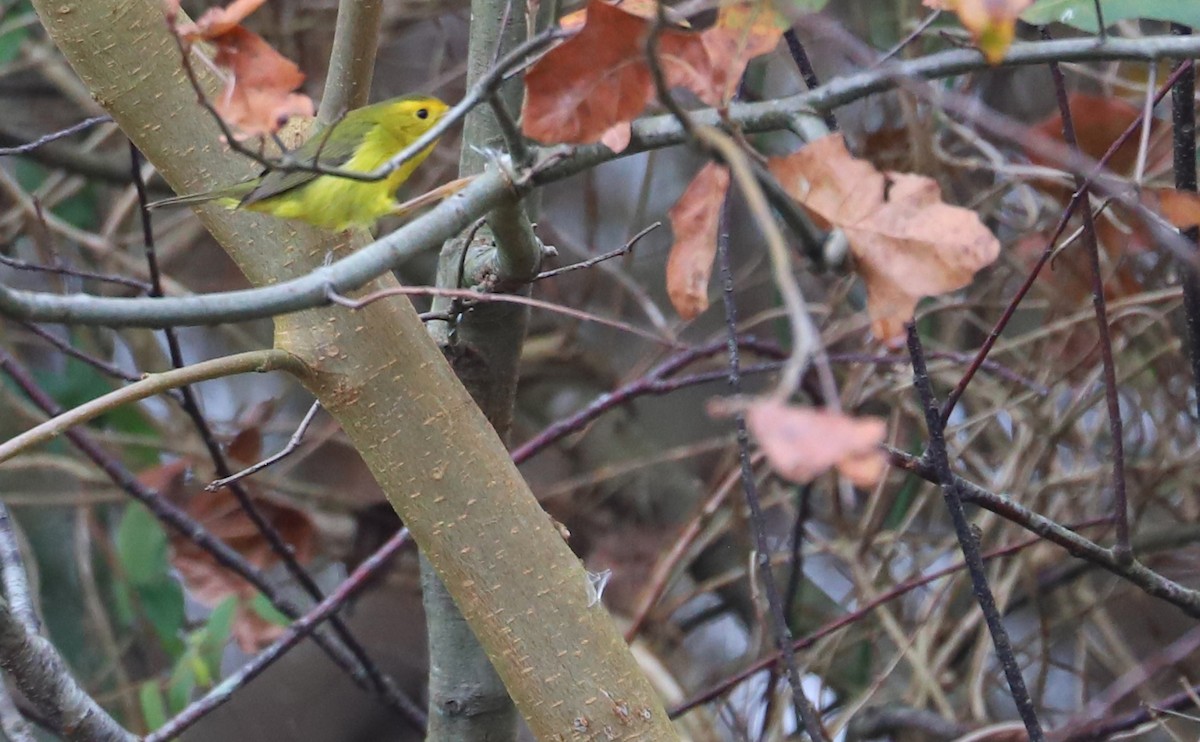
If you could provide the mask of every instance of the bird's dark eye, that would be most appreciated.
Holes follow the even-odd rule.
[[[428,110],[424,108],[416,110],[416,116],[420,119],[424,119],[428,118],[429,114]]]

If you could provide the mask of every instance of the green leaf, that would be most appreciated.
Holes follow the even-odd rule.
[[[166,651],[173,657],[178,657],[185,649],[180,635],[185,624],[185,609],[183,589],[171,575],[168,553],[168,537],[159,523],[147,509],[139,504],[131,504],[125,510],[117,530],[116,541],[117,554],[124,574],[137,598],[137,605],[154,629]],[[119,587],[116,591],[118,606],[133,620],[129,597]]]
[[[198,634],[197,650],[206,668],[206,680],[200,683],[206,686],[211,685],[213,678],[220,676],[221,657],[232,632],[232,628],[237,606],[236,596],[229,596],[214,609],[204,627]]]
[[[29,26],[23,26],[0,35],[0,65],[8,64],[17,58],[20,52],[21,44],[29,35]],[[12,19],[12,26],[23,20],[23,17],[16,17]]]
[[[196,679],[194,673],[194,655],[190,651],[181,656],[177,661],[168,684],[167,694],[169,707],[172,715],[177,714],[187,706],[196,687]]]
[[[237,598],[231,595],[222,601],[211,613],[205,627],[204,643],[209,647],[223,648],[229,639],[237,606]]]
[[[920,481],[915,475],[909,475],[904,480],[903,484],[894,497],[881,525],[881,529],[890,531],[898,529],[902,526],[917,498],[920,487]]]
[[[189,652],[184,657],[191,667],[192,676],[199,687],[206,688],[212,685],[215,675],[211,670],[209,663],[197,652]]]
[[[168,542],[167,535],[160,524],[146,508],[139,504],[131,504],[125,510],[117,531],[116,543],[118,558],[127,579],[135,586],[153,585],[169,579]]]
[[[91,229],[97,224],[97,202],[96,189],[89,184],[76,193],[60,201],[51,209],[52,213],[72,225],[82,229]],[[42,184],[51,170],[25,158],[17,157],[15,163],[14,174],[24,190],[31,192]]]
[[[817,12],[823,9],[827,4],[829,0],[790,0],[791,7],[801,13],[808,13]]]
[[[1137,18],[1173,22],[1193,26],[1200,26],[1200,4],[1192,0],[1101,0],[1101,8],[1106,26],[1110,26],[1118,21]],[[1022,14],[1021,19],[1029,24],[1040,25],[1051,23],[1062,23],[1092,33],[1099,31],[1095,10],[1094,0],[1040,0]]]
[[[250,604],[252,610],[261,618],[272,624],[283,627],[289,627],[292,622],[290,618],[278,610],[269,600],[265,595],[260,592],[255,595]]]
[[[139,698],[144,720],[148,730],[153,731],[164,725],[168,721],[161,691],[155,681],[150,680],[142,683],[139,689]]]
[[[182,587],[171,578],[165,578],[159,582],[136,586],[137,595],[147,619],[154,628],[164,648],[171,656],[176,657],[182,654],[185,647],[180,635],[185,623],[185,607]]]
[[[113,598],[113,608],[117,619],[120,625],[127,628],[132,626],[136,618],[134,610],[132,593],[130,584],[124,581],[113,580],[112,584]]]

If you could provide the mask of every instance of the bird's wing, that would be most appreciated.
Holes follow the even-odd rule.
[[[326,136],[327,131],[317,131],[297,149],[290,154],[295,161],[308,165],[316,163],[325,168],[340,168],[348,162],[364,139],[373,123],[356,117],[346,119],[336,125],[334,135]],[[322,176],[318,173],[306,171],[266,170],[262,176],[259,185],[241,199],[239,206],[246,206],[264,201],[301,187]]]

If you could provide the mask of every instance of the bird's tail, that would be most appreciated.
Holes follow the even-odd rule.
[[[175,206],[204,203],[221,198],[222,194],[212,193],[202,193],[198,194],[184,195],[154,201],[147,204],[147,208],[152,209],[169,206]]]
[[[147,206],[152,209],[168,206],[192,205],[215,201],[229,208],[236,207],[242,198],[254,189],[255,182],[247,182],[211,191],[188,195],[182,195],[151,202]]]

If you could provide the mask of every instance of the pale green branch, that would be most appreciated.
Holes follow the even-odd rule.
[[[144,399],[177,388],[204,381],[249,372],[262,373],[279,370],[298,371],[299,361],[289,352],[273,349],[248,352],[202,362],[185,367],[148,375],[141,380],[115,390],[60,414],[5,442],[0,445],[0,462],[10,459],[28,448],[50,440],[73,427],[84,423],[126,404]]]

